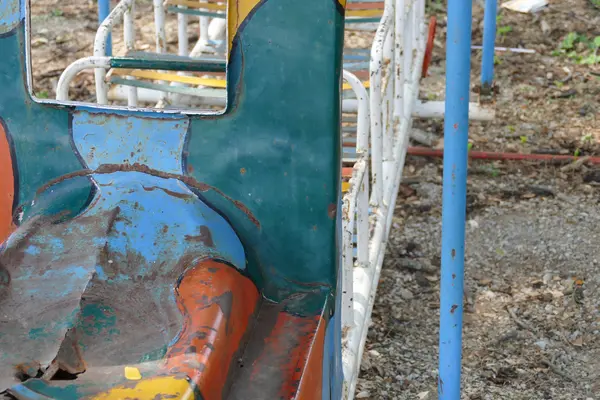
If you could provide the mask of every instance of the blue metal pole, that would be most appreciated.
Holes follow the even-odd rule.
[[[446,80],[444,136],[442,232],[440,315],[439,362],[438,395],[440,400],[460,400],[460,395],[464,269],[464,257],[466,202],[466,192],[468,145],[468,114],[470,82],[471,30],[472,0],[448,0],[446,55]]]
[[[482,66],[481,79],[482,89],[482,93],[489,94],[493,82],[494,66],[494,54],[496,30],[497,6],[497,0],[485,0],[484,20]]]
[[[110,13],[110,0],[98,0],[98,15],[99,25],[107,18]],[[112,54],[112,37],[110,33],[107,38],[106,49],[106,55],[111,56]]]

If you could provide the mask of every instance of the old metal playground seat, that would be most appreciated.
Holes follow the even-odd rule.
[[[352,399],[404,163],[413,116],[436,115],[442,105],[417,101],[425,47],[424,0],[389,0],[370,8],[365,0],[347,16],[378,25],[366,67],[368,85],[343,68],[346,0],[238,0],[228,2],[224,57],[206,57],[208,38],[191,57],[185,44],[179,54],[129,55],[114,57],[102,52],[70,64],[61,77],[56,102],[32,97],[29,7],[25,0],[0,0],[0,287],[0,396],[15,399]],[[224,109],[199,111],[193,107],[153,109],[137,107],[139,89],[162,86],[163,92],[223,100]],[[152,86],[130,84],[136,72],[175,71],[180,78],[194,78],[193,73],[216,74],[224,84],[186,87],[155,79]],[[97,103],[68,101],[68,83],[78,72],[92,67],[96,73]],[[213,16],[225,10],[224,3],[208,2],[199,8],[187,0],[170,0],[154,4],[185,15]],[[125,84],[129,106],[107,103],[108,84]],[[112,12],[131,19],[133,0],[123,0]],[[342,79],[355,94],[353,99],[342,95]],[[105,24],[99,40],[101,46],[112,27]]]

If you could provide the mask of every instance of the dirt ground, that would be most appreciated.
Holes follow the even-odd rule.
[[[467,310],[464,319],[462,399],[600,399],[600,280],[599,259],[600,214],[598,208],[600,171],[587,161],[568,165],[552,163],[471,161],[469,171],[466,261]],[[600,46],[593,41],[600,36],[600,11],[592,0],[549,1],[549,6],[536,14],[521,14],[499,8],[497,46],[533,49],[535,54],[497,52],[495,118],[493,122],[471,122],[469,134],[472,150],[600,156],[600,59],[594,60]],[[409,157],[393,226],[361,370],[357,394],[358,399],[436,399],[439,305],[439,262],[441,231],[441,160]],[[81,2],[69,5],[57,0],[33,0],[32,35],[34,89],[39,97],[53,98],[59,75],[71,61],[91,54],[96,25],[96,2]],[[445,42],[445,1],[428,1],[428,15],[437,15],[436,44],[428,78],[423,80],[421,98],[431,100],[444,98]],[[151,1],[137,2],[139,48],[153,49]],[[92,72],[79,74],[72,85],[71,98],[93,101]],[[473,2],[473,45],[481,45],[483,12],[479,2]],[[440,138],[443,134],[443,120],[415,121],[414,126]],[[472,51],[472,84],[475,89],[479,80],[481,51]],[[174,16],[167,24],[170,50],[176,51]],[[113,37],[115,54],[123,50],[122,34],[117,31]],[[195,20],[189,26],[190,38],[199,29]],[[582,279],[584,288],[573,287],[573,281]],[[479,97],[474,89],[472,102]],[[348,33],[349,42],[357,39]],[[441,148],[442,139],[433,145]]]
[[[598,223],[598,184],[600,172],[588,163],[563,164],[532,162],[505,162],[471,161],[469,170],[465,283],[469,303],[464,317],[462,399],[600,399],[600,327]],[[550,1],[549,7],[533,16],[500,9],[497,46],[533,49],[535,54],[497,53],[495,119],[491,122],[471,122],[469,134],[472,150],[599,156],[600,65],[577,63],[595,53],[582,37],[593,40],[600,35],[600,11],[586,0]],[[436,399],[439,310],[439,270],[440,266],[442,167],[441,160],[409,157],[382,275],[361,372],[357,399]],[[429,3],[429,13],[438,16],[436,43],[430,76],[422,82],[421,98],[431,100],[444,98],[445,21],[444,4]],[[473,45],[481,45],[483,12],[478,2],[473,4]],[[443,121],[416,121],[413,126],[443,138]],[[479,81],[481,51],[472,51],[472,85],[474,90]],[[573,292],[573,281],[584,279],[582,301]],[[477,101],[478,94],[472,93],[472,101]],[[443,147],[443,139],[433,146]]]

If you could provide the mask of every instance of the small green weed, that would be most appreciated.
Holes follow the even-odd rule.
[[[591,38],[576,32],[569,32],[564,38],[559,45],[557,49],[552,52],[552,56],[561,56],[566,57],[578,64],[593,64],[600,63],[600,55],[598,55],[600,48],[600,36],[598,36]]]
[[[48,91],[43,90],[45,91],[36,92],[35,96],[41,99],[48,99],[49,97],[49,95]]]

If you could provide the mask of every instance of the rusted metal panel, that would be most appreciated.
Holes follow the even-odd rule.
[[[17,0],[2,0],[0,3],[0,35],[7,33],[14,29],[23,19],[22,9],[20,4],[25,2]]]
[[[242,20],[236,22],[228,68],[230,102],[223,116],[202,116],[50,106],[31,101],[24,82],[25,58],[14,56],[0,63],[0,86],[10,91],[12,97],[0,96],[0,114],[15,139],[12,160],[19,170],[17,215],[21,224],[10,237],[0,255],[0,322],[10,327],[0,335],[0,349],[13,348],[0,365],[0,391],[8,388],[16,398],[69,398],[133,396],[134,391],[174,396],[189,388],[197,398],[222,398],[230,388],[232,399],[255,391],[257,398],[295,397],[303,393],[310,399],[322,392],[326,328],[332,312],[322,313],[336,288],[337,256],[336,241],[339,158],[339,87],[343,18],[335,3],[315,0],[279,3],[240,0]],[[16,24],[10,34],[0,37],[0,53],[19,55],[24,48],[24,27]],[[74,381],[52,380],[54,374],[76,374]],[[172,392],[159,389],[168,379]],[[323,17],[316,20],[308,18],[316,12]]]

